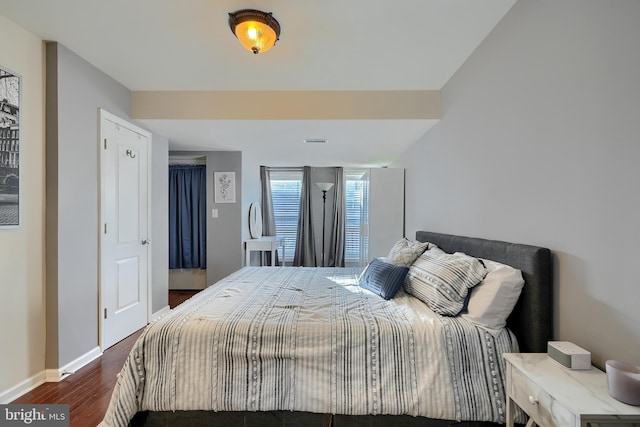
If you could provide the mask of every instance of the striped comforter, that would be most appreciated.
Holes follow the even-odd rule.
[[[480,420],[504,422],[504,369],[501,353],[517,351],[517,344],[508,329],[494,336],[459,318],[445,318],[435,314],[417,299],[401,291],[394,299],[387,301],[357,286],[358,269],[330,268],[275,268],[245,267],[184,303],[169,314],[149,325],[132,349],[121,372],[102,426],[125,426],[137,411],[211,410],[216,411],[257,411],[280,410],[349,414],[404,414],[454,420]]]

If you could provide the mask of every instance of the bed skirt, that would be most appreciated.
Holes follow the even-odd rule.
[[[146,411],[137,413],[130,423],[130,427],[145,427],[150,426],[159,427],[181,427],[216,426],[225,427],[229,426],[260,427],[278,427],[293,426],[316,427],[451,427],[497,427],[502,425],[488,422],[458,421],[441,420],[403,415],[360,415],[362,416],[322,414],[286,411],[250,412],[179,411],[151,412]]]

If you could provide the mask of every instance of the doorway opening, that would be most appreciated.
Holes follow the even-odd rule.
[[[169,290],[199,290],[207,287],[207,274],[206,269],[207,253],[206,249],[207,243],[206,188],[206,156],[170,155],[169,162]]]

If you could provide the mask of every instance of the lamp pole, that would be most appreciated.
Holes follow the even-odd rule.
[[[318,182],[317,185],[323,192],[323,206],[322,229],[322,262],[321,266],[324,267],[325,265],[325,232],[326,200],[326,195],[327,191],[333,187],[334,183]]]
[[[325,265],[325,226],[326,204],[326,196],[327,190],[322,190],[323,192],[323,208],[322,239],[322,265],[320,266],[324,267]]]

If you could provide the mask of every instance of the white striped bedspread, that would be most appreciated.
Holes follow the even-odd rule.
[[[137,411],[211,410],[216,411],[265,411],[278,410],[341,414],[404,414],[444,419],[505,422],[505,373],[501,353],[518,351],[515,339],[507,329],[494,336],[462,319],[441,317],[417,299],[401,291],[391,300],[387,301],[357,285],[358,268],[245,267],[190,299],[162,318],[149,325],[135,344],[120,373],[102,426],[126,426]]]

